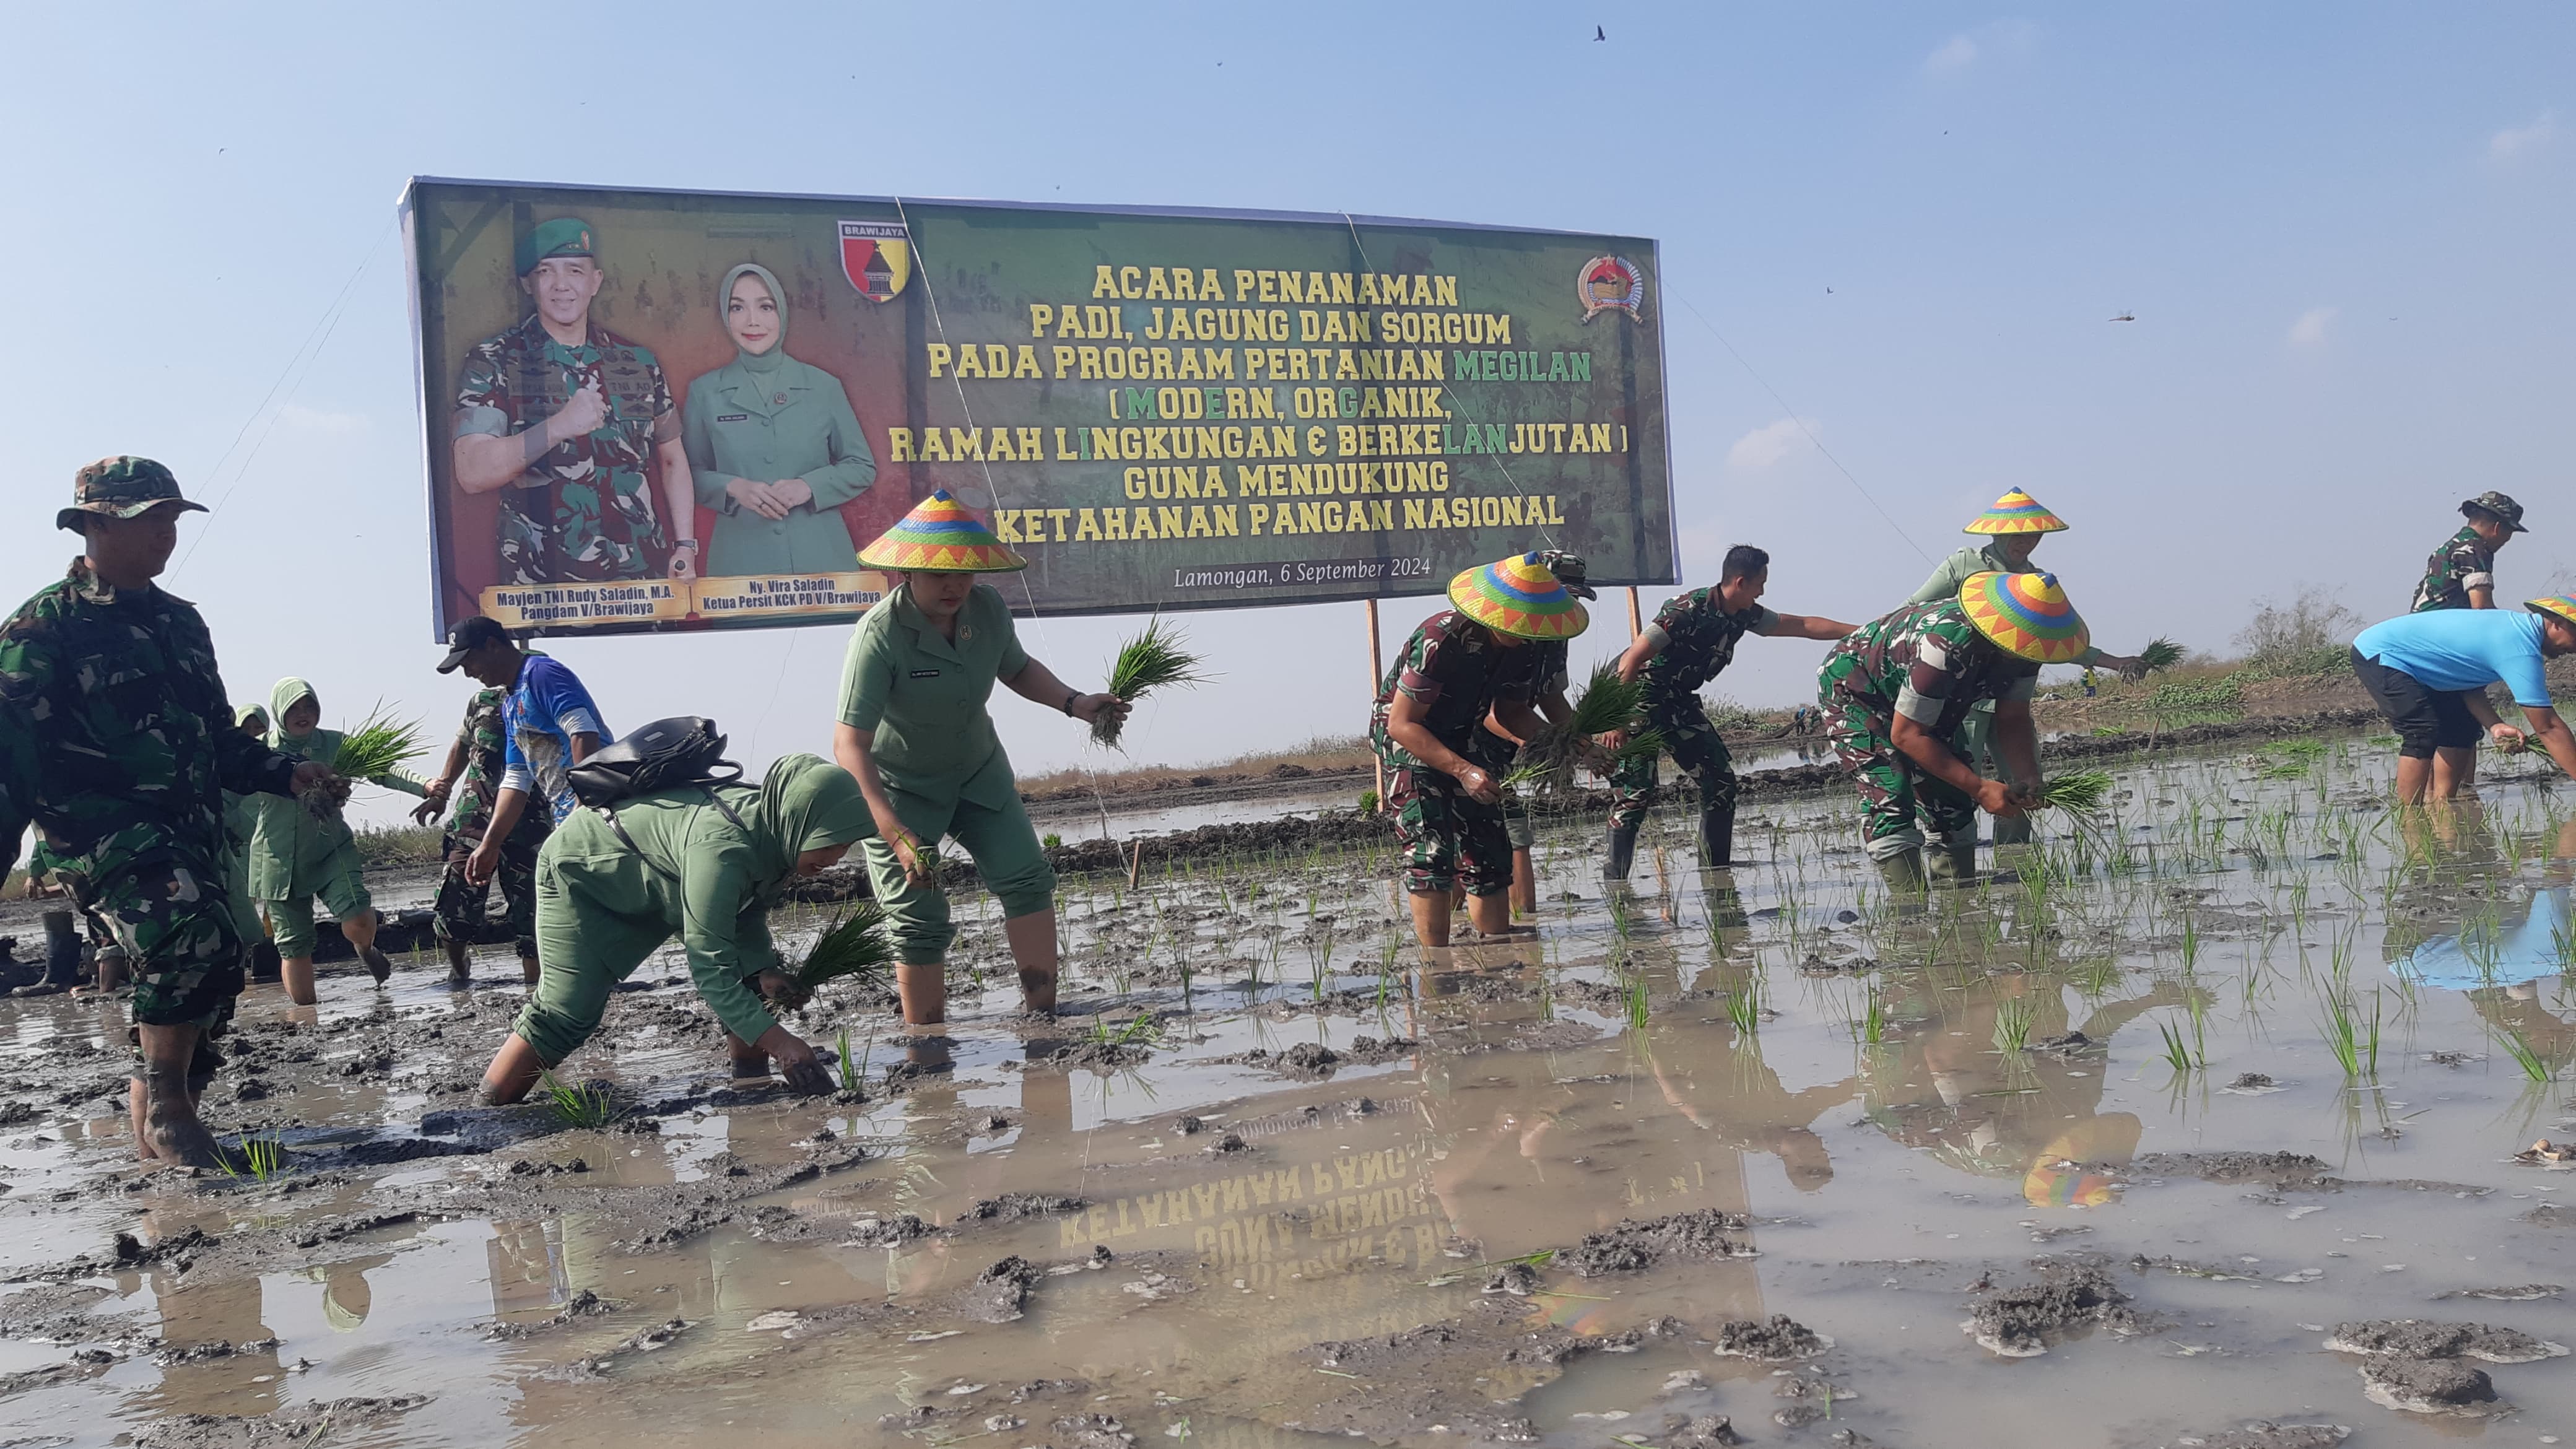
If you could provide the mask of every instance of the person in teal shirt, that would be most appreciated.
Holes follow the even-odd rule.
[[[964,847],[1001,905],[1028,1011],[1054,1011],[1058,962],[1053,873],[1020,801],[1015,776],[986,706],[995,683],[1079,721],[1126,715],[1128,704],[1109,694],[1074,691],[1020,646],[1008,604],[997,590],[976,583],[978,573],[1017,571],[1027,564],[944,490],[938,490],[857,556],[861,564],[899,574],[901,581],[858,622],[846,657],[834,741],[835,758],[858,780],[877,828],[864,847],[873,895],[890,917],[898,956],[897,985],[907,1025],[944,1022],[946,953],[955,933],[936,870],[935,845],[945,835]]]
[[[710,576],[809,574],[851,571],[855,547],[839,507],[868,490],[877,468],[841,382],[785,353],[786,294],[770,270],[749,262],[732,267],[718,292],[725,325],[738,350],[735,360],[694,380],[687,389],[682,436],[700,504],[718,513],[705,572]]]
[[[379,985],[390,979],[391,963],[375,944],[377,920],[351,829],[336,806],[319,816],[297,797],[263,794],[252,798],[259,818],[249,854],[249,891],[269,920],[289,998],[298,1006],[316,1003],[313,956],[317,937],[312,900],[316,895],[339,923],[342,934]],[[274,722],[268,746],[288,758],[329,766],[338,758],[343,733],[318,728],[319,700],[307,681],[289,676],[273,686],[270,707]],[[366,777],[368,783],[425,799],[429,786],[405,772]]]

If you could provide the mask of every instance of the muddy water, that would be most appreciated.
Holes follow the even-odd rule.
[[[2400,1413],[2365,1396],[2366,1358],[2322,1346],[2347,1321],[2434,1318],[2576,1342],[2564,1296],[2445,1297],[2575,1283],[2575,1177],[2513,1154],[2576,1133],[2567,895],[2576,849],[2566,802],[2517,771],[2476,808],[2404,829],[2377,808],[2385,758],[2357,742],[2123,770],[2115,820],[2007,861],[2008,877],[1909,913],[1879,893],[1839,797],[1765,807],[1730,878],[1702,880],[1679,819],[1657,819],[1630,895],[1604,895],[1588,832],[1544,837],[1539,936],[1426,959],[1396,936],[1387,860],[1355,854],[1193,861],[1167,879],[1067,884],[1068,1015],[1049,1026],[971,992],[947,1042],[901,1037],[881,1003],[853,995],[816,1007],[808,1034],[847,1043],[865,1093],[814,1103],[719,1079],[720,1052],[674,961],[648,967],[569,1074],[605,1079],[626,1119],[607,1131],[470,1108],[470,1084],[517,1003],[506,983],[452,996],[407,973],[385,997],[340,974],[317,1012],[254,991],[208,1111],[220,1125],[283,1141],[287,1169],[270,1182],[141,1177],[106,1094],[120,1087],[116,1005],[50,1001],[0,1007],[0,1074],[14,1124],[0,1131],[0,1422],[10,1443],[617,1444],[758,1435],[765,1443],[1228,1444],[1690,1443],[1691,1421],[1723,1416],[1751,1442],[2173,1445],[2256,1420],[2351,1426],[2353,1445],[2576,1436],[2576,1360],[2427,1362],[2484,1373],[2508,1411],[2481,1418]],[[1006,984],[990,902],[962,902],[964,960]],[[2355,1021],[2350,1073],[2328,1042]]]

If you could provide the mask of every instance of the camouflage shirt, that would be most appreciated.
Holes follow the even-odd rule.
[[[2494,550],[2471,527],[2464,527],[2429,557],[2425,574],[2415,592],[2409,612],[2470,608],[2469,589],[2493,589]]]
[[[456,833],[480,835],[489,819],[503,775],[506,740],[503,730],[503,704],[507,691],[497,688],[482,688],[470,699],[456,738],[463,747],[463,771],[452,784],[453,802],[448,828]]]
[[[647,476],[655,446],[680,437],[681,419],[653,351],[594,324],[581,347],[564,347],[535,315],[476,346],[466,358],[457,395],[456,434],[514,437],[561,411],[582,388],[598,383],[609,411],[600,429],[554,448],[500,492],[499,543],[502,581],[519,584],[640,579],[659,575],[667,565],[668,543]]]
[[[1372,715],[1372,734],[1382,734],[1394,699],[1399,693],[1416,701],[1422,710],[1422,724],[1449,750],[1465,753],[1499,695],[1508,656],[1529,650],[1508,650],[1495,643],[1486,630],[1453,610],[1444,610],[1417,627],[1382,683]],[[1387,747],[1395,764],[1410,766],[1421,763],[1392,742]]]
[[[1662,606],[1644,633],[1659,649],[1643,670],[1648,712],[1657,713],[1695,705],[1695,693],[1730,665],[1739,640],[1748,633],[1759,634],[1777,625],[1778,614],[1758,604],[1734,613],[1725,612],[1717,586],[1708,586],[1676,596]]]
[[[2034,691],[2039,666],[2006,653],[1977,630],[1956,599],[1908,605],[1861,626],[1837,644],[1820,671],[1820,691],[1827,702],[1857,708],[1892,727],[1894,717],[1901,714],[1946,737],[1955,731],[1972,706],[1985,699],[2030,699]]]
[[[40,835],[35,866],[53,871],[86,900],[92,887],[139,863],[173,852],[209,865],[225,860],[228,844],[224,791],[290,793],[294,763],[235,728],[207,628],[194,606],[156,587],[122,593],[94,577],[85,560],[75,560],[66,578],[40,591],[0,628],[0,864],[14,864],[20,838],[32,821]]]

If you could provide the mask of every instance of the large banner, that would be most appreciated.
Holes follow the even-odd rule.
[[[1016,608],[1064,614],[1239,606],[1434,593],[1459,569],[1521,549],[1558,547],[1585,555],[1596,584],[1676,582],[1655,243],[1642,239],[1331,215],[1046,206],[601,189],[415,179],[401,207],[415,299],[439,630],[473,613],[549,633],[811,623],[855,616],[887,586],[854,552],[937,487],[979,510],[1032,567],[1004,585]]]

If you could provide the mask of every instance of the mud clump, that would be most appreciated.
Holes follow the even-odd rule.
[[[2474,1298],[2495,1301],[2534,1301],[2559,1297],[2565,1291],[2561,1284],[2533,1284],[2452,1290],[2434,1295],[2436,1301],[2464,1298]]]
[[[2539,1227],[2561,1229],[2576,1228],[2576,1211],[2567,1210],[2554,1203],[2544,1203],[2520,1216],[2519,1221]]]
[[[956,1222],[981,1221],[1016,1221],[1030,1218],[1061,1216],[1080,1211],[1088,1205],[1083,1198],[1059,1194],[1009,1192],[990,1199],[978,1200],[957,1215]]]
[[[2240,1427],[2208,1435],[2180,1439],[2179,1443],[2201,1449],[2330,1449],[2350,1436],[2351,1430],[2346,1426],[2320,1423],[2282,1424],[2272,1421],[2254,1421]]]
[[[164,1237],[149,1245],[143,1243],[133,1234],[119,1231],[113,1238],[113,1267],[127,1269],[153,1264],[165,1264],[184,1273],[202,1253],[217,1246],[221,1240],[192,1224],[182,1232]]]
[[[1665,1449],[1725,1449],[1747,1442],[1733,1428],[1730,1419],[1724,1416],[1700,1416],[1667,1430],[1661,1442]]]
[[[929,1235],[937,1231],[915,1214],[906,1213],[890,1218],[862,1221],[853,1227],[848,1241],[853,1245],[869,1247],[900,1245]]]
[[[1055,1420],[1051,1441],[1062,1449],[1124,1449],[1136,1442],[1136,1435],[1125,1428],[1119,1419],[1106,1413],[1085,1413]]]
[[[2274,1079],[2267,1074],[2249,1071],[2241,1074],[2229,1085],[2238,1090],[2251,1090],[2271,1087],[2275,1085]]]
[[[2269,1153],[2242,1152],[2152,1153],[2139,1156],[2127,1167],[2130,1176],[2192,1177],[2214,1183],[2262,1182],[2280,1186],[2321,1186],[2333,1183],[2326,1162],[2313,1156],[2284,1151]]]
[[[1357,1035],[1342,1054],[1344,1060],[1363,1065],[1375,1065],[1394,1060],[1417,1050],[1420,1044],[1414,1039],[1398,1037],[1384,1040],[1365,1035]]]
[[[2324,1346],[2338,1352],[2426,1359],[2470,1357],[2501,1364],[2519,1364],[2568,1355],[2566,1346],[2540,1340],[2516,1330],[2479,1324],[2407,1319],[2346,1322],[2338,1325]]]
[[[1585,1278],[1642,1270],[1667,1257],[1701,1260],[1754,1257],[1758,1253],[1748,1244],[1724,1235],[1744,1232],[1751,1226],[1747,1217],[1709,1208],[1646,1221],[1625,1220],[1605,1231],[1589,1235],[1574,1247],[1557,1251],[1554,1262]]]
[[[1022,1317],[1030,1291],[1044,1276],[1043,1272],[1020,1256],[1012,1255],[996,1262],[984,1270],[966,1292],[961,1307],[967,1316],[984,1323],[1006,1323]]]
[[[1242,1137],[1232,1132],[1228,1132],[1223,1135],[1207,1149],[1210,1153],[1222,1155],[1235,1154],[1248,1151],[1249,1147]]]
[[[1785,1315],[1775,1314],[1766,1322],[1740,1320],[1724,1323],[1716,1336],[1714,1352],[1719,1356],[1743,1357],[1764,1363],[1784,1363],[1815,1357],[1832,1348],[1833,1340],[1801,1325]]]
[[[1497,1268],[1488,1278],[1481,1291],[1486,1294],[1507,1294],[1518,1297],[1527,1297],[1540,1287],[1540,1279],[1534,1268],[1528,1263],[1509,1263]]]
[[[135,1434],[133,1442],[142,1449],[256,1449],[313,1443],[336,1431],[357,1430],[384,1424],[429,1401],[425,1395],[402,1395],[380,1398],[347,1398],[319,1403],[295,1404],[261,1416],[183,1414],[155,1420]]]
[[[2405,1412],[2479,1417],[2504,1411],[2488,1374],[2451,1359],[2418,1359],[2389,1357],[2374,1360],[2360,1369],[2366,1395],[2376,1403]]]
[[[2128,1301],[2099,1262],[2044,1265],[2038,1282],[1996,1292],[1979,1303],[1964,1327],[1981,1347],[2005,1357],[2033,1357],[2047,1352],[2047,1338],[2085,1325],[2104,1324],[2119,1331],[2135,1326],[2135,1315],[2126,1307]]]

